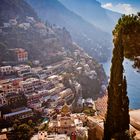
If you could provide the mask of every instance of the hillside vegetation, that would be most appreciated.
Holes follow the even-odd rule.
[[[118,43],[118,35],[121,31],[122,37],[122,44],[124,48],[124,54],[126,58],[133,59],[135,57],[140,55],[140,13],[136,15],[131,14],[133,15],[123,15],[122,18],[120,18],[113,32],[114,38],[114,44]]]
[[[85,19],[79,15],[65,7],[60,1],[56,0],[40,0],[42,1],[36,0],[26,0],[36,11],[39,16],[43,21],[47,21],[51,24],[55,24],[61,27],[65,27],[70,33],[73,40],[75,42],[82,48],[91,56],[97,60],[101,62],[108,60],[109,56],[110,57],[112,45],[111,40],[111,35],[102,30],[89,22]],[[96,17],[98,17],[97,14]],[[99,12],[94,12],[97,13]]]
[[[69,59],[73,59],[73,65],[69,64],[67,65],[73,68],[70,73],[74,74],[78,67],[85,69],[83,73],[74,75],[74,79],[79,82],[82,86],[83,90],[82,95],[86,98],[90,97],[97,98],[101,89],[101,84],[102,86],[103,81],[106,81],[106,76],[102,66],[98,63],[92,58],[87,55],[84,50],[82,50],[77,44],[73,43],[72,38],[70,34],[66,28],[61,28],[56,25],[49,24],[48,21],[46,24],[40,21],[39,18],[32,8],[23,0],[2,0],[0,3],[3,7],[0,6],[0,16],[2,27],[0,33],[0,65],[10,64],[14,65],[12,57],[9,53],[9,49],[18,48],[23,48],[28,52],[29,56],[29,64],[35,60],[39,60],[41,65],[45,66],[52,65],[57,63],[61,64],[63,60]],[[14,20],[14,25],[9,21]],[[28,11],[28,13],[24,13],[24,11]],[[7,23],[8,27],[4,25]],[[4,7],[8,9],[7,10],[3,8]],[[13,11],[13,14],[10,12]]]

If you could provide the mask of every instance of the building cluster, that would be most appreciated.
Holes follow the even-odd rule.
[[[37,111],[43,117],[49,119],[48,131],[49,133],[44,132],[39,132],[38,137],[45,137],[42,139],[52,139],[56,140],[59,136],[65,139],[80,137],[82,139],[87,139],[87,128],[83,126],[86,120],[85,114],[72,114],[71,111],[73,108],[74,103],[76,108],[78,108],[79,112],[83,111],[84,107],[88,110],[96,110],[95,105],[92,98],[84,99],[82,97],[82,87],[79,81],[77,80],[78,76],[86,76],[92,80],[96,80],[100,71],[97,73],[95,65],[93,64],[93,60],[81,50],[77,49],[71,54],[67,54],[61,61],[45,66],[41,66],[38,61],[34,61],[35,65],[31,66],[25,62],[29,59],[28,58],[28,52],[21,48],[16,48],[10,50],[14,55],[18,62],[23,62],[25,63],[18,63],[14,65],[6,65],[0,66],[0,117],[5,120],[12,121],[16,119],[23,120],[23,119],[32,118]],[[44,29],[43,24],[36,24],[36,28]],[[18,23],[14,22],[16,23],[11,25],[15,27]],[[25,24],[19,27],[24,27],[28,24]],[[72,57],[68,57],[68,55],[72,55]],[[31,21],[34,20],[29,18]],[[66,104],[68,102],[69,106]]]
[[[82,51],[77,49],[76,51],[75,49],[74,56],[76,60],[77,60],[75,64],[76,68],[76,71],[80,74],[83,72],[85,72],[83,73],[91,79],[96,79],[97,78],[97,74],[95,70],[95,68],[94,66],[91,70],[91,66],[93,63],[92,58],[88,56],[85,52]]]
[[[38,134],[37,139],[40,140],[62,140],[60,139],[65,140],[70,140],[70,136],[69,138],[66,134],[53,134],[49,135],[46,131],[40,131]],[[34,138],[30,139],[32,140],[36,139]]]
[[[71,139],[72,140],[80,139],[83,140],[87,140],[88,138],[88,128],[83,125],[85,121],[86,123],[87,118],[85,114],[81,113],[77,114],[79,113],[72,114],[71,111],[71,107],[65,103],[62,107],[61,109],[61,113],[58,114],[56,118],[57,119],[52,119],[49,121],[48,128],[48,132],[44,131],[39,131],[37,136],[39,140],[50,140],[51,137],[51,140],[56,140],[61,138],[67,140]],[[35,135],[34,137],[30,140],[35,140]]]
[[[73,103],[74,99],[77,98],[75,101],[77,101],[77,107],[82,110],[84,105],[92,108],[94,104],[91,99],[83,100],[82,97],[82,88],[80,84],[76,81],[75,74],[73,77],[73,73],[80,75],[81,73],[87,76],[91,79],[97,79],[97,73],[95,72],[95,68],[93,64],[92,59],[83,52],[77,49],[73,55],[73,59],[69,57],[65,57],[65,59],[51,65],[45,66],[41,66],[39,65],[32,67],[26,64],[18,64],[13,66],[9,65],[3,66],[0,67],[0,107],[6,106],[10,106],[11,110],[11,116],[16,116],[16,110],[20,115],[20,111],[23,112],[27,109],[32,109],[33,112],[36,111],[41,113],[43,117],[57,116],[56,115],[60,110],[65,101],[69,103]],[[28,56],[24,49],[17,49],[12,49],[19,58],[19,61],[25,59],[20,56]],[[72,73],[69,80],[65,82],[65,77],[68,73]],[[5,114],[3,115],[10,116],[9,114]],[[16,109],[20,107],[22,109]]]
[[[47,36],[46,35],[49,37],[54,36],[54,33],[52,29],[51,31],[51,28],[46,27],[45,23],[41,22],[35,20],[34,17],[31,17],[27,16],[24,21],[25,22],[20,21],[18,18],[18,17],[10,19],[9,20],[9,21],[3,23],[3,26],[0,26],[0,34],[5,33],[8,31],[9,31],[13,28],[16,27],[17,29],[26,31],[26,30],[30,29],[34,30],[43,36]]]
[[[13,66],[1,66],[0,69],[0,74],[1,78],[0,83],[0,107],[8,106],[11,108],[11,112],[7,113],[8,114],[3,114],[3,118],[5,119],[10,118],[11,115],[11,119],[19,117],[21,120],[25,116],[27,117],[31,115],[25,115],[24,115],[20,112],[27,112],[27,114],[28,114],[28,110],[33,111],[31,112],[37,111],[41,113],[43,117],[48,117],[54,115],[58,110],[59,112],[62,105],[63,105],[65,101],[68,102],[72,102],[74,98],[75,94],[75,93],[71,87],[66,87],[64,84],[64,78],[65,70],[70,68],[72,61],[72,59],[66,59],[58,63],[44,67],[38,66],[33,68],[26,64],[22,65],[24,64]],[[77,86],[78,85],[74,84],[74,88],[78,91]]]

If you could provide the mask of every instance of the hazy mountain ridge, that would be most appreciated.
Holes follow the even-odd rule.
[[[40,0],[42,1],[34,0],[26,0],[37,12],[40,18],[41,17],[45,22],[46,20],[52,24],[55,24],[62,27],[66,27],[67,30],[70,31],[71,34],[74,41],[80,45],[80,47],[84,48],[85,51],[89,54],[95,58],[100,61],[106,61],[109,55],[110,55],[111,41],[111,35],[105,32],[93,25],[86,21],[81,17],[73,12],[69,10],[62,4],[59,1],[55,0]]]
[[[89,22],[107,32],[108,32],[112,33],[111,32],[113,29],[115,25],[115,24],[120,16],[122,15],[120,14],[119,13],[108,10],[101,7],[101,3],[95,0],[58,0],[61,2],[68,8],[76,13],[85,19]]]

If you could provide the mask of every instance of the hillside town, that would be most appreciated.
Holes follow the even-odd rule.
[[[56,26],[48,25],[47,26],[42,22],[37,21],[32,17],[27,16],[24,21],[19,21],[18,18],[9,19],[9,22],[4,22],[0,29],[0,33],[1,39],[10,39],[8,34],[11,34],[11,37],[18,33],[20,37],[27,36],[28,32],[35,34],[32,39],[29,36],[25,42],[30,41],[34,41],[40,36],[45,39],[43,41],[47,50],[41,54],[35,55],[30,48],[21,47],[22,43],[17,43],[15,48],[13,43],[9,49],[2,44],[1,45],[2,56],[0,58],[0,131],[0,140],[7,139],[21,139],[19,127],[20,128],[24,127],[20,130],[24,131],[25,126],[32,128],[27,130],[29,131],[24,133],[27,135],[25,139],[31,138],[33,140],[57,139],[61,138],[68,139],[88,139],[88,135],[87,116],[96,116],[100,112],[96,108],[96,100],[105,95],[107,80],[105,74],[101,65],[100,65],[81,49],[76,43],[72,42],[71,38],[67,31]],[[92,81],[96,85],[92,86]],[[17,133],[15,137],[13,133]]]
[[[46,25],[42,22],[38,22],[32,17],[27,16],[25,22],[20,22],[16,19],[10,19],[9,22],[5,22],[0,28],[0,35],[4,37],[11,31],[15,30],[15,28],[20,32],[19,36],[30,30],[45,39],[43,40],[48,47],[48,50],[41,54],[33,57],[32,51],[28,48],[24,48],[17,46],[4,50],[1,58],[0,59],[0,121],[0,140],[20,139],[25,135],[23,139],[40,140],[58,140],[62,139],[69,140],[88,140],[97,139],[101,140],[103,138],[104,120],[107,108],[107,78],[101,65],[99,64],[75,43],[71,39],[67,31],[56,26]],[[131,111],[131,127],[132,135],[138,138],[139,136],[139,128],[137,124],[134,120],[136,112]]]
[[[1,135],[2,139],[8,139],[12,137],[12,134],[15,130],[14,126],[16,121],[18,120],[23,123],[32,120],[33,122],[36,120],[35,124],[34,124],[37,129],[38,130],[31,135],[33,135],[32,140],[56,139],[59,137],[66,139],[88,139],[88,128],[87,124],[88,118],[87,116],[97,116],[98,113],[101,113],[96,108],[97,103],[94,101],[106,94],[106,78],[103,69],[96,62],[74,43],[73,46],[74,46],[73,51],[70,51],[63,49],[63,51],[57,51],[49,54],[48,58],[54,57],[59,55],[64,59],[44,65],[40,60],[32,60],[30,56],[31,54],[26,49],[22,48],[12,48],[7,50],[11,60],[5,58],[0,67],[0,107]],[[14,26],[18,26],[18,28],[23,28],[23,30],[27,30],[27,23],[20,23],[19,26],[15,18],[14,20],[9,20],[9,23],[5,23],[1,31],[1,35],[5,32],[5,29],[9,29]],[[90,96],[91,91],[93,92],[92,88],[88,90],[85,90],[88,86],[81,82],[84,78],[84,82],[92,81],[99,83],[100,89],[98,93],[94,93]],[[36,23],[37,28],[42,28],[38,30],[43,35],[47,34],[45,25],[42,23]],[[27,17],[29,23],[35,24],[33,18]],[[47,124],[47,129],[39,128]],[[85,91],[90,93],[89,95],[85,95]],[[55,27],[54,31],[55,29],[57,32],[60,30]],[[39,118],[42,120],[38,122]]]
[[[114,27],[117,21],[121,14],[109,11],[103,7],[100,2],[96,1],[90,1],[89,5],[95,5],[91,9],[95,10],[95,18],[99,14],[98,8],[102,11],[100,22],[103,21],[102,25],[92,23],[83,17],[68,9],[59,1],[46,0],[39,3],[39,6],[43,5],[42,9],[37,10],[38,0],[31,0],[31,3],[26,0],[1,0],[0,3],[0,140],[103,140],[108,140],[108,133],[111,140],[115,139],[115,137],[119,137],[117,140],[121,139],[121,133],[133,140],[140,140],[140,110],[130,109],[129,104],[129,99],[127,95],[127,86],[130,86],[129,82],[127,83],[127,79],[124,74],[123,65],[124,54],[126,55],[129,53],[125,53],[121,43],[131,39],[131,35],[126,35],[128,27],[127,26],[123,41],[119,41],[119,31],[114,36],[114,45],[118,45],[113,52],[112,67],[108,76],[106,72],[103,63],[110,60],[112,48],[112,37],[110,33],[106,31],[107,26]],[[140,72],[140,56],[135,56],[133,67],[137,69],[137,72]],[[132,50],[136,53],[133,47],[138,46],[132,40]],[[132,15],[132,22],[140,18],[136,16]],[[120,25],[117,25],[115,30],[120,29]],[[84,3],[80,0],[78,5]],[[93,22],[97,19],[91,18]],[[101,30],[103,25],[105,30]],[[130,22],[126,20],[125,24]],[[139,22],[136,22],[139,28]],[[136,88],[136,85],[130,85]],[[113,66],[117,67],[114,70]],[[104,21],[106,17],[107,22]],[[116,130],[111,134],[110,132]],[[120,24],[121,20],[117,23]],[[118,41],[116,44],[115,39]],[[54,18],[52,15],[56,15]],[[130,16],[125,19],[129,19]],[[107,121],[109,122],[107,126]]]
[[[16,60],[18,64],[13,66],[11,65],[0,66],[0,97],[1,121],[3,127],[5,122],[14,122],[16,119],[21,120],[26,120],[34,118],[34,114],[40,114],[40,117],[46,119],[47,117],[47,123],[49,122],[48,130],[49,134],[57,133],[57,136],[54,135],[53,138],[58,137],[58,134],[63,134],[63,137],[65,137],[73,135],[73,137],[80,136],[87,139],[88,135],[87,136],[88,131],[87,126],[85,128],[83,125],[87,119],[86,114],[94,116],[97,115],[97,112],[94,100],[91,98],[84,99],[82,96],[82,87],[73,74],[69,75],[73,67],[73,73],[79,74],[83,73],[91,79],[96,79],[97,73],[93,70],[91,70],[89,66],[84,60],[88,58],[91,63],[92,61],[89,56],[82,54],[82,59],[79,61],[75,61],[74,59],[67,57],[63,60],[59,62],[43,67],[38,61],[34,62],[31,67],[28,63],[28,52],[21,48],[16,48],[11,50],[15,55]],[[74,53],[76,60],[79,52],[80,55],[79,50],[76,50]],[[100,94],[103,94],[105,91],[105,85],[102,85],[102,90]],[[38,131],[39,138],[42,132],[46,133],[46,132]],[[48,132],[46,137],[49,137]],[[76,113],[76,109],[78,112]],[[82,114],[82,112],[86,112]]]

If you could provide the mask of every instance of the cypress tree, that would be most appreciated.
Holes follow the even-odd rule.
[[[107,112],[104,124],[104,140],[110,140],[113,138],[116,140],[128,140],[129,138],[129,133],[128,135],[129,129],[129,121],[130,123],[129,116],[129,100],[127,94],[127,86],[126,77],[124,77],[123,72],[124,71],[123,66],[124,54],[124,50],[122,42],[122,30],[120,30],[117,35],[117,36],[114,40],[114,47],[115,45],[113,52],[112,63],[110,77],[110,81],[108,87],[108,103]]]

